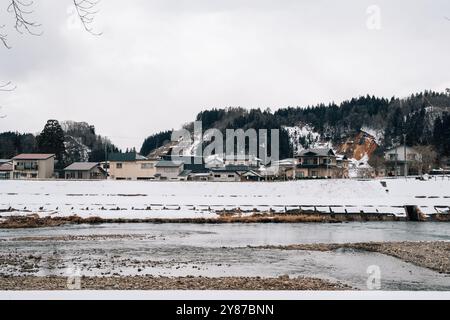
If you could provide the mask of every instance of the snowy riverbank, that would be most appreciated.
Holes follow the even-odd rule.
[[[363,181],[353,180],[306,180],[286,182],[232,183],[188,182],[103,181],[0,181],[0,216],[37,214],[41,217],[50,216],[67,216],[76,215],[84,218],[97,217],[113,219],[118,218],[140,219],[163,218],[217,218],[219,212],[226,210],[242,210],[243,215],[255,212],[284,212],[288,210],[316,210],[320,212],[349,213],[386,213],[405,216],[403,205],[417,205],[425,214],[447,213],[450,206],[450,179],[440,179],[427,181],[396,179]]]

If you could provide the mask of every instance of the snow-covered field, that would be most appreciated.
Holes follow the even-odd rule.
[[[0,212],[4,216],[37,213],[41,216],[52,215],[77,215],[82,217],[97,216],[108,218],[191,218],[203,217],[216,218],[217,212],[225,209],[229,210],[239,208],[250,213],[254,209],[265,211],[270,209],[280,212],[291,209],[315,209],[325,212],[330,212],[330,207],[335,212],[377,212],[404,215],[403,205],[419,205],[424,213],[448,212],[450,204],[450,179],[423,181],[411,179],[391,179],[366,181],[348,180],[308,180],[285,182],[231,183],[203,182],[162,182],[126,181],[0,181]],[[382,186],[382,181],[386,182],[386,187]],[[12,212],[4,211],[12,208]]]

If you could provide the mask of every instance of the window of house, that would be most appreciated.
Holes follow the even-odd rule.
[[[215,178],[220,178],[222,176],[220,175],[214,175]]]
[[[78,179],[82,179],[82,172],[78,172]]]
[[[228,175],[228,178],[234,178],[234,175]]]
[[[389,159],[392,160],[396,160],[397,158],[397,154],[389,154]]]
[[[154,166],[154,164],[152,163],[142,163],[141,165],[141,169],[152,169]]]
[[[116,166],[117,169],[122,169],[122,163],[117,163]]]

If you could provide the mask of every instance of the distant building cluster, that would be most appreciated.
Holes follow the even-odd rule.
[[[69,165],[59,174],[55,175],[55,154],[20,154],[11,159],[0,160],[0,179],[48,179],[55,178],[73,180],[97,180],[101,179],[122,180],[188,181],[236,182],[241,181],[267,181],[305,179],[331,178],[335,179],[351,177],[349,171],[355,169],[360,170],[358,177],[394,176],[417,175],[417,167],[411,164],[422,160],[422,155],[413,148],[402,146],[384,152],[384,169],[376,171],[369,166],[362,166],[358,169],[358,164],[352,163],[346,156],[337,154],[330,148],[323,148],[305,149],[292,158],[283,159],[267,165],[262,165],[260,159],[254,156],[247,156],[230,159],[216,155],[206,158],[191,156],[181,156],[174,159],[166,149],[162,154],[153,152],[147,156],[143,156],[135,152],[119,153],[112,153],[108,154],[107,160],[99,163],[95,162],[76,162]],[[442,170],[450,172],[450,160],[448,166]]]

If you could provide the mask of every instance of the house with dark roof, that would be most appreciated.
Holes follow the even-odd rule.
[[[52,178],[54,173],[55,155],[53,154],[19,154],[12,159],[13,163],[13,179],[47,179]]]
[[[68,166],[64,170],[64,175],[65,179],[89,180],[106,179],[107,177],[106,171],[102,168],[100,164],[95,162],[75,162]]]
[[[242,180],[242,175],[252,170],[251,169],[250,167],[245,165],[227,165],[227,166],[220,168],[211,168],[211,180],[217,182],[237,182]]]
[[[224,158],[224,162],[225,166],[230,165],[243,165],[254,168],[258,168],[260,166],[261,160],[255,156],[253,155],[228,155]]]
[[[235,182],[240,181],[240,174],[235,170],[231,168],[228,168],[224,167],[222,168],[212,168],[211,171],[212,175],[211,177],[212,181],[217,182]]]
[[[5,159],[0,159],[0,180],[7,180],[12,179],[13,166],[12,161],[13,160]]]
[[[335,152],[330,148],[315,148],[311,149],[306,149],[301,151],[297,156],[297,164],[295,168],[295,178],[343,178],[342,170],[337,163],[337,158]]]
[[[110,179],[117,180],[155,180],[156,170],[155,165],[158,161],[154,159],[149,159],[135,152],[128,152],[126,153],[112,153],[108,154],[108,160],[106,166]]]
[[[190,172],[186,171],[184,173],[184,163],[180,161],[160,160],[155,164],[156,172],[155,177],[160,180],[177,180],[175,181],[183,180],[187,180]]]

